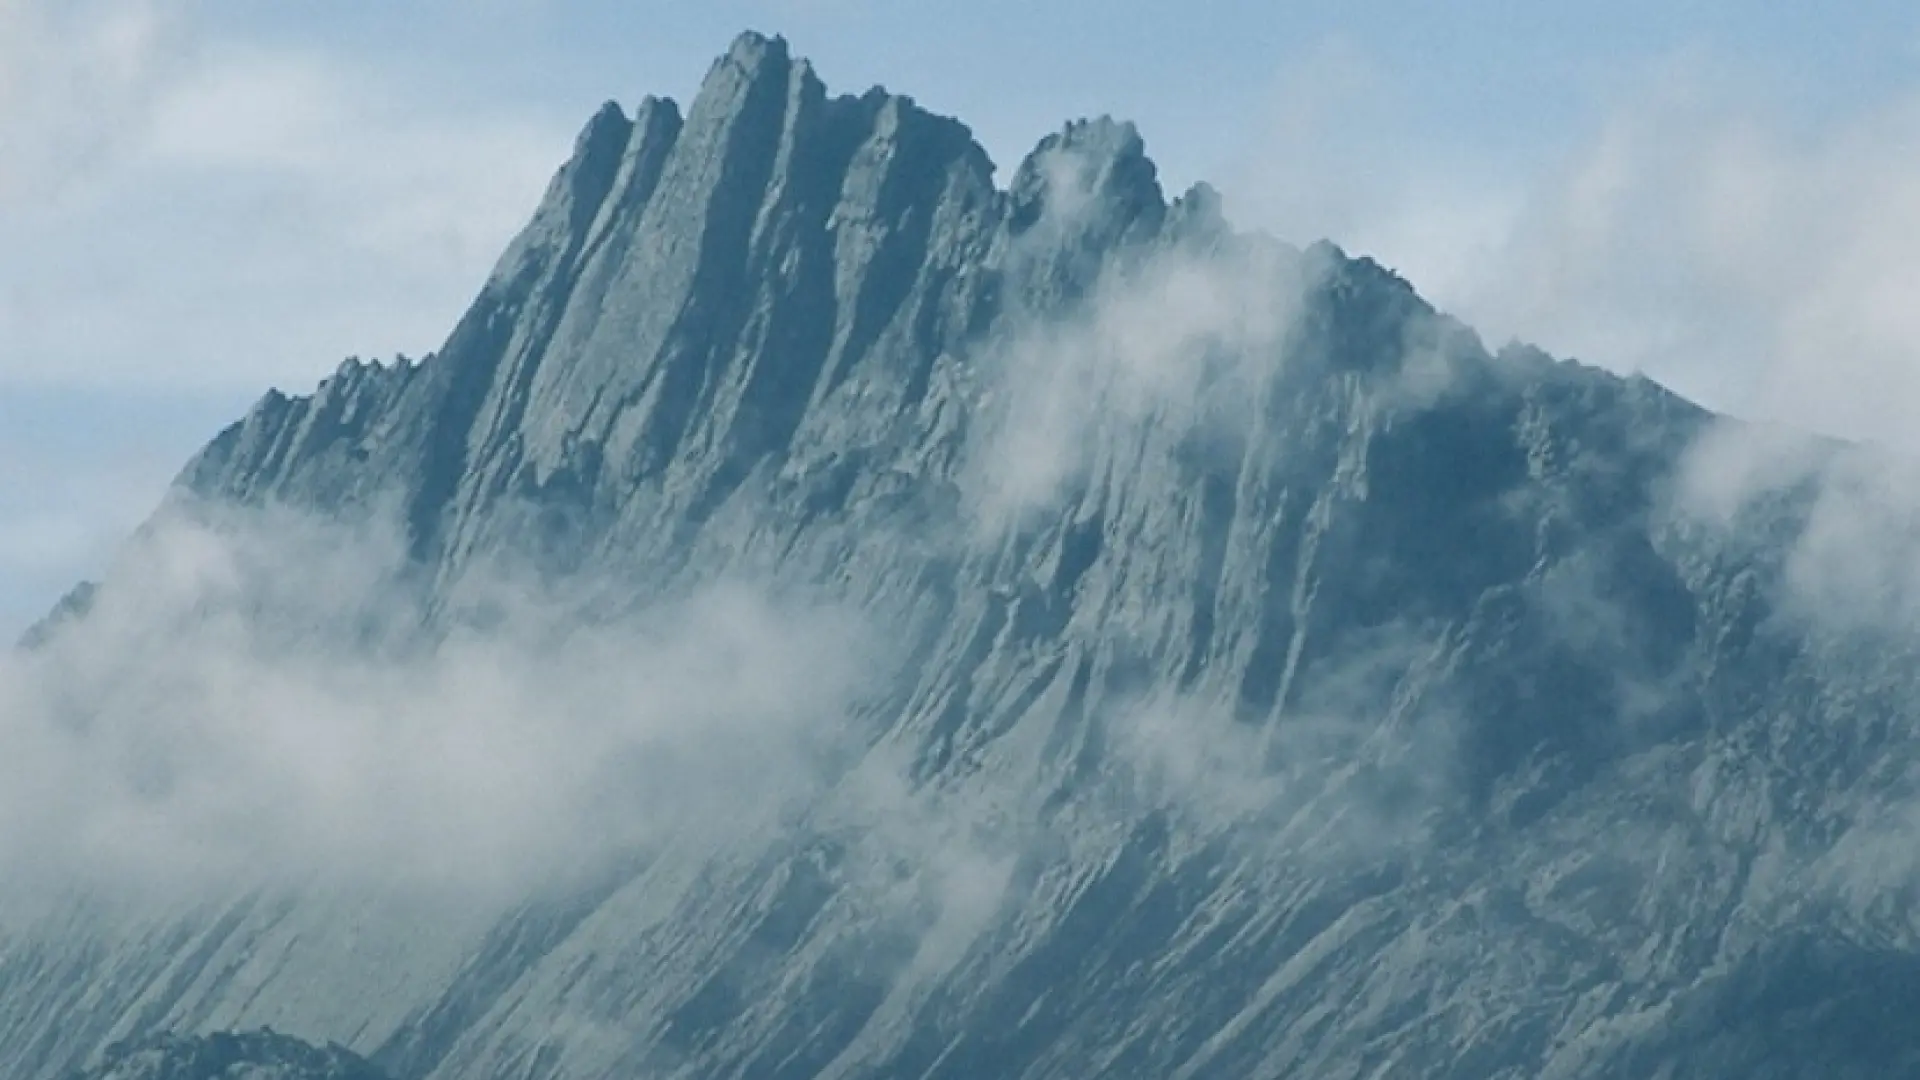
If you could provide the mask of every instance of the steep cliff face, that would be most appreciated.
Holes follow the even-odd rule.
[[[669,101],[601,110],[444,349],[420,364],[344,366],[307,398],[270,394],[181,474],[181,503],[290,506],[340,519],[392,516],[425,625],[444,633],[483,604],[474,582],[505,560],[553,583],[592,577],[600,618],[642,610],[712,579],[745,578],[854,609],[885,645],[826,782],[781,824],[713,846],[665,841],[585,884],[467,924],[297,895],[187,916],[131,937],[69,925],[18,935],[0,958],[0,1056],[49,1076],[125,1033],[268,1023],[360,1049],[397,1077],[1884,1076],[1920,1071],[1920,1039],[1906,1023],[1920,979],[1903,878],[1862,885],[1841,856],[1899,801],[1915,753],[1911,633],[1834,625],[1794,602],[1795,553],[1818,499],[1793,490],[1723,521],[1690,506],[1686,466],[1717,420],[1661,389],[1513,347],[1495,354],[1375,263],[1232,232],[1204,186],[1169,203],[1131,126],[1080,122],[1043,141],[1002,187],[966,128],[883,92],[833,98],[781,41],[747,35],[716,65],[685,115]]]

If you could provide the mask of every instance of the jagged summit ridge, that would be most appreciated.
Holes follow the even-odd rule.
[[[965,126],[884,91],[830,98],[807,62],[791,58],[784,40],[746,34],[712,67],[684,117],[672,102],[647,97],[629,118],[610,102],[587,123],[528,226],[514,242],[435,362],[382,379],[334,378],[309,402],[270,397],[183,474],[188,489],[254,498],[308,482],[278,466],[372,452],[366,441],[397,442],[429,457],[427,471],[395,470],[421,554],[487,544],[474,507],[504,491],[670,488],[674,514],[716,506],[757,466],[808,454],[808,447],[909,439],[931,388],[949,387],[1010,300],[1044,314],[1083,294],[1113,249],[1151,242],[1171,220],[1181,235],[1228,237],[1212,189],[1199,189],[1169,210],[1137,130],[1107,118],[1075,122],[1042,141],[998,190],[991,161]],[[382,412],[345,405],[357,395],[402,396],[446,402],[437,412],[401,409],[409,429],[362,430],[352,420]],[[600,494],[578,509],[585,519],[619,514]],[[320,438],[334,450],[278,454],[288,440],[317,451]]]

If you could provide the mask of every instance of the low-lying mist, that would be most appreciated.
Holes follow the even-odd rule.
[[[163,514],[127,549],[88,614],[60,626],[41,649],[0,660],[0,860],[10,880],[169,887],[218,881],[239,885],[321,878],[463,888],[519,887],[690,831],[714,837],[766,824],[821,779],[873,654],[851,614],[779,600],[745,582],[715,585],[614,620],[581,621],[570,598],[622,584],[570,582],[566,596],[505,575],[486,585],[488,624],[426,629],[393,532],[370,526],[346,526],[283,510]]]

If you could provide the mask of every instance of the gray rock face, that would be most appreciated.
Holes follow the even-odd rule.
[[[1049,136],[1002,187],[965,127],[884,92],[833,98],[782,42],[746,35],[716,64],[685,115],[669,101],[602,109],[442,351],[417,365],[346,365],[306,398],[270,394],[186,467],[179,490],[202,500],[399,518],[425,622],[444,627],[474,613],[473,575],[509,555],[557,582],[588,573],[626,584],[603,605],[638,608],[711,579],[746,575],[858,609],[891,645],[852,739],[873,760],[904,760],[903,781],[978,870],[967,890],[927,869],[939,852],[896,853],[906,904],[876,904],[854,766],[780,833],[720,851],[674,848],[479,927],[411,928],[402,914],[379,916],[396,945],[352,960],[327,955],[327,934],[365,923],[312,898],[244,904],[129,941],[68,933],[14,941],[0,958],[0,1048],[24,1076],[55,1076],[118,1033],[263,1022],[348,1043],[398,1077],[1655,1077],[1920,1075],[1920,965],[1906,884],[1854,885],[1839,854],[1899,800],[1915,752],[1913,635],[1832,627],[1790,601],[1811,497],[1790,492],[1720,529],[1686,508],[1678,476],[1716,419],[1660,388],[1512,347],[1495,354],[1373,262],[1233,233],[1206,187],[1169,203],[1132,127],[1100,119]]]
[[[244,1033],[218,1033],[201,1037],[159,1036],[114,1046],[99,1066],[77,1074],[73,1080],[388,1080],[384,1073],[341,1047],[316,1048],[292,1038],[264,1031]]]

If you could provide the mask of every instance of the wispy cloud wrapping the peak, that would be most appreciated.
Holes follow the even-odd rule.
[[[1638,64],[1638,77],[1579,90],[1595,105],[1589,117],[1524,155],[1478,156],[1409,127],[1404,117],[1421,89],[1359,49],[1327,49],[1276,91],[1271,121],[1254,123],[1242,167],[1225,186],[1250,220],[1301,242],[1323,234],[1402,270],[1421,291],[1495,340],[1516,337],[1620,372],[1641,371],[1715,408],[1844,437],[1872,439],[1917,450],[1903,416],[1920,391],[1920,326],[1907,298],[1920,270],[1920,98],[1906,90],[1820,114],[1799,108],[1788,87],[1740,61],[1697,49]]]
[[[1920,99],[1893,102],[1835,126],[1810,131],[1710,93],[1683,89],[1652,93],[1611,119],[1555,183],[1533,196],[1502,256],[1501,273],[1476,288],[1490,315],[1611,365],[1637,367],[1694,390],[1715,404],[1837,434],[1907,443],[1904,402],[1920,394],[1920,317],[1906,297],[1920,270]]]
[[[975,523],[990,533],[1054,502],[1089,465],[1101,440],[1156,417],[1190,423],[1210,403],[1242,399],[1282,362],[1283,342],[1315,280],[1315,270],[1292,249],[1261,239],[1233,237],[1220,246],[1169,236],[1142,246],[1092,283],[1089,295],[1058,312],[1010,315],[1005,333],[980,359],[992,392],[965,479]],[[1092,188],[1101,179],[1097,165],[1080,149],[1045,151],[1037,163],[1044,185],[1044,213],[1015,243],[1014,262],[1047,258],[1089,226],[1090,219],[1113,212]]]
[[[779,605],[745,586],[723,585],[618,624],[576,625],[556,599],[505,582],[491,594],[498,610],[489,629],[459,630],[425,650],[409,644],[420,615],[396,580],[401,547],[379,527],[348,527],[278,510],[222,515],[217,524],[168,515],[131,547],[91,612],[38,652],[0,660],[0,865],[22,889],[75,883],[190,892],[308,881],[444,890],[525,890],[532,883],[691,832],[717,844],[768,825],[783,806],[820,784],[868,658],[854,622],[829,610]]]

